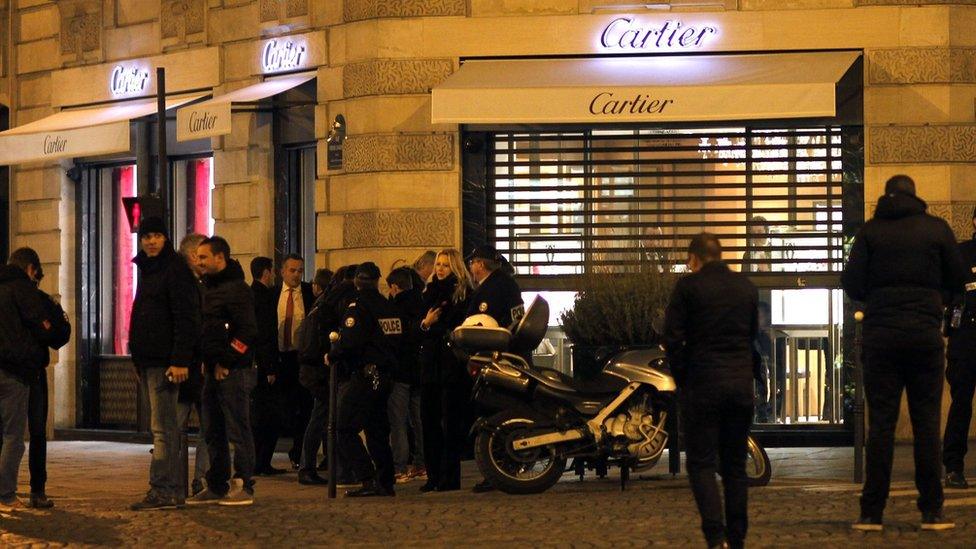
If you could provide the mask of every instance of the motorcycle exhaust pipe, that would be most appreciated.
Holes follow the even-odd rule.
[[[485,368],[482,374],[486,384],[490,386],[521,394],[528,392],[528,389],[530,381],[528,377],[524,376],[519,373],[515,372],[511,374],[495,368]]]

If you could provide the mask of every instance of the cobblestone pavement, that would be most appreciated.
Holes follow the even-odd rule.
[[[328,501],[325,488],[298,486],[295,473],[257,481],[255,505],[242,508],[214,507],[135,513],[126,508],[147,490],[148,446],[105,442],[54,442],[49,445],[49,494],[57,503],[50,512],[28,511],[0,516],[0,546],[84,545],[137,546],[276,546],[348,545],[379,546],[643,546],[704,547],[691,494],[684,476],[670,477],[664,459],[653,471],[634,480],[623,493],[613,473],[605,480],[588,477],[583,483],[570,476],[543,495],[517,497],[494,493],[476,495],[469,492],[418,494],[419,481],[399,486],[397,498]],[[774,481],[767,487],[750,491],[750,547],[910,547],[937,544],[942,547],[973,547],[976,543],[976,489],[947,493],[946,513],[958,523],[957,530],[941,533],[919,532],[910,464],[910,448],[900,446],[896,455],[897,469],[883,535],[850,532],[848,522],[856,516],[858,487],[851,483],[851,449],[772,450]],[[464,486],[470,487],[478,478],[471,462],[465,464]],[[26,491],[26,458],[20,486]],[[284,466],[284,456],[277,455],[277,465]]]

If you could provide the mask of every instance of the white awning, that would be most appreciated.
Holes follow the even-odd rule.
[[[233,104],[252,103],[289,90],[315,78],[316,73],[312,71],[287,76],[271,78],[259,83],[236,90],[212,99],[177,110],[177,141],[185,141],[228,134],[231,130],[231,110]]]
[[[458,71],[432,90],[432,123],[581,123],[706,121],[820,117],[835,115],[835,85],[861,54],[857,52],[816,52],[810,53],[674,56],[623,58],[467,61]]]
[[[0,133],[0,165],[7,165],[56,159],[68,157],[84,157],[130,151],[130,121],[157,112],[156,99],[132,101],[92,108],[64,110],[44,118]],[[166,108],[170,109],[203,97],[203,94],[166,99]]]

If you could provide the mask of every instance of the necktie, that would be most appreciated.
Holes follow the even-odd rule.
[[[288,293],[284,323],[283,346],[283,351],[290,351],[292,348],[292,328],[294,313],[293,289],[288,287],[287,291]]]

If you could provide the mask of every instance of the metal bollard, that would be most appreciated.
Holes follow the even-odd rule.
[[[864,472],[864,456],[865,434],[864,416],[865,412],[863,386],[864,380],[863,367],[861,358],[862,344],[862,323],[864,316],[863,311],[855,311],[854,316],[855,322],[854,355],[854,375],[855,379],[853,412],[854,424],[854,483],[859,484],[863,482]]]
[[[329,394],[326,450],[328,466],[328,499],[335,499],[337,495],[336,429],[337,387],[338,382],[337,369],[337,365],[333,364],[329,366]],[[335,332],[331,332],[329,336],[330,342],[334,345],[339,339],[339,334]]]

